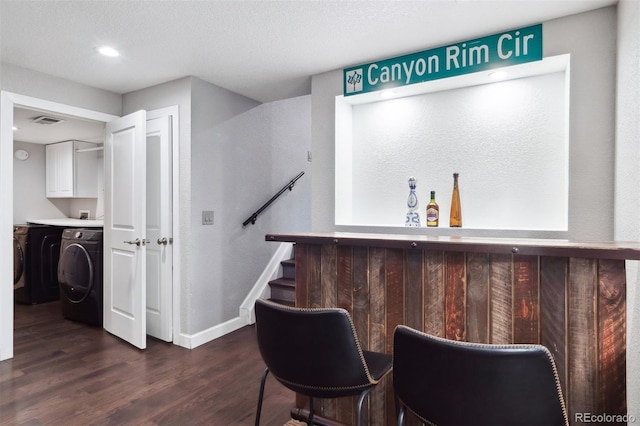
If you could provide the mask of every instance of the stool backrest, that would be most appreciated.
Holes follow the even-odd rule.
[[[266,365],[274,376],[287,387],[297,392],[312,396],[323,397],[334,396],[337,391],[350,389],[356,391],[360,388],[371,386],[374,381],[369,372],[349,314],[346,310],[337,308],[312,309],[308,308],[294,308],[259,299],[255,305],[257,339],[260,352]]]
[[[394,359],[393,372],[394,390],[401,403],[427,424],[443,425],[568,425],[566,412],[556,368],[550,352],[542,345],[494,345],[460,342],[437,338],[404,326],[398,326],[394,333]]]

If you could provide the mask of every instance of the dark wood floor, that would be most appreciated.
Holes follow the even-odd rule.
[[[264,365],[257,348],[254,326],[246,327],[192,350],[149,338],[145,351],[136,349],[101,329],[62,319],[58,301],[34,306],[16,305],[14,347],[14,359],[0,362],[0,425],[155,425],[253,425],[260,380]],[[295,399],[294,394],[282,386],[269,375],[262,415],[262,425],[282,425],[290,419],[290,411]]]

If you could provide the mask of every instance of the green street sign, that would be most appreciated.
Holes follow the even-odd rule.
[[[535,61],[542,59],[542,23],[528,27],[500,33],[476,39],[457,43],[402,56],[347,68],[343,72],[343,94],[348,96],[366,93],[481,71]]]

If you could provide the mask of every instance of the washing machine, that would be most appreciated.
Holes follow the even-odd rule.
[[[102,326],[103,322],[103,231],[98,229],[73,228],[63,230],[58,267],[58,279],[60,290],[60,301],[63,317],[72,320],[92,325]]]
[[[14,298],[15,302],[26,304],[38,304],[53,301],[59,299],[59,287],[57,277],[57,271],[63,228],[53,226],[30,224],[14,225],[13,245],[14,249]]]

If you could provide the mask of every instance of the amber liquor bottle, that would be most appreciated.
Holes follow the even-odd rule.
[[[427,227],[437,227],[439,224],[439,207],[435,200],[435,191],[430,191],[430,201],[426,207]]]
[[[462,227],[462,220],[460,198],[458,184],[459,173],[453,173],[454,180],[454,184],[452,196],[450,215],[450,219],[449,221],[450,227]]]

